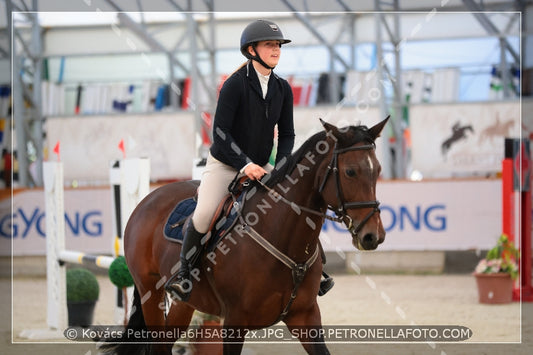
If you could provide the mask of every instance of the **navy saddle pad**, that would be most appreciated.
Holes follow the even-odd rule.
[[[164,235],[167,240],[180,243],[183,241],[183,228],[188,217],[193,213],[197,203],[192,197],[181,201],[178,203],[170,215],[164,227]],[[237,220],[237,219],[244,194],[241,194],[237,200],[237,206],[233,205],[228,216],[221,216],[216,222],[213,230],[211,230],[211,236],[208,243],[208,249],[216,244],[217,241],[231,229]]]
[[[164,228],[164,234],[166,238],[176,242],[181,242],[183,239],[182,231],[187,218],[191,215],[196,207],[197,203],[194,198],[190,198],[181,201],[178,203],[168,218]]]

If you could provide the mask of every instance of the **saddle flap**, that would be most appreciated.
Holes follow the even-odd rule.
[[[233,204],[233,199],[231,194],[227,194],[222,200],[219,204],[214,215],[212,220],[209,226],[209,231],[212,231],[216,229],[219,221],[230,214]]]

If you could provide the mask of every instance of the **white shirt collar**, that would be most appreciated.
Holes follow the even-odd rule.
[[[263,75],[259,72],[256,70],[257,75],[262,89],[263,97],[264,98],[265,98],[267,93],[268,87],[268,83],[271,73],[271,72],[267,75]]]

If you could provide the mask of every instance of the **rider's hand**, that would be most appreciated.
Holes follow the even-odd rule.
[[[252,163],[245,168],[244,173],[252,180],[261,179],[266,173],[267,175],[267,171],[260,166]]]

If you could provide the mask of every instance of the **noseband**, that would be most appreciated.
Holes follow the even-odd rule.
[[[334,147],[332,158],[327,168],[327,170],[318,191],[322,192],[329,177],[332,171],[335,178],[336,188],[336,194],[338,202],[338,206],[334,208],[328,205],[328,209],[332,210],[337,215],[337,221],[342,221],[353,236],[357,236],[358,234],[366,223],[375,213],[380,211],[379,207],[380,202],[376,200],[372,201],[354,202],[345,202],[340,182],[340,176],[338,166],[338,155],[351,151],[370,150],[375,149],[375,144],[369,144],[339,149],[337,149],[337,141]],[[352,209],[363,209],[365,208],[371,208],[371,210],[356,227],[353,223],[353,219],[347,214],[347,210]]]

